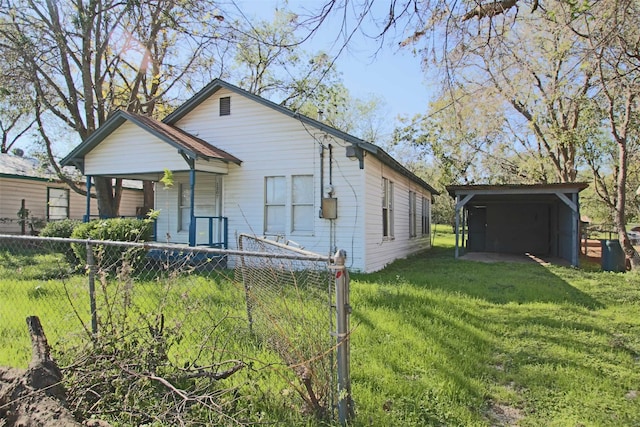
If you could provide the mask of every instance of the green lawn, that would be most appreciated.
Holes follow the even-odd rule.
[[[532,264],[487,264],[453,259],[453,235],[444,227],[437,230],[434,249],[398,262],[375,274],[351,274],[352,336],[351,359],[352,387],[356,413],[355,426],[640,426],[640,274],[599,272],[593,267],[582,269]],[[41,278],[7,265],[10,260],[0,259],[0,317],[0,364],[25,364],[31,355],[18,355],[16,340],[23,340],[28,352],[28,337],[24,333],[24,315],[43,301],[67,301],[67,293],[73,290],[72,300],[85,298],[75,280],[86,280],[82,276],[67,278],[63,288],[51,277]],[[209,291],[212,305],[231,306],[230,295],[241,298],[242,292],[226,293],[224,286]],[[285,383],[271,387],[270,396],[286,396]],[[263,411],[270,411],[269,401],[253,403]],[[66,310],[61,316],[71,322],[76,316]],[[43,317],[54,317],[56,303],[52,307]],[[59,262],[48,257],[38,261],[44,264]],[[281,400],[273,412],[284,413]],[[50,324],[55,343],[57,325]],[[261,392],[270,387],[262,383]]]
[[[533,264],[487,264],[453,259],[453,236],[439,231],[436,235],[435,248],[427,253],[397,262],[377,274],[352,275],[353,335],[352,358],[353,391],[358,413],[357,425],[460,426],[517,425],[522,426],[640,426],[640,276],[635,273],[607,273]]]

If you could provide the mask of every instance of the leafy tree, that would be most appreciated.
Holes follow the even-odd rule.
[[[10,58],[8,65],[27,87],[34,87],[32,110],[47,157],[60,176],[77,192],[85,194],[57,165],[54,146],[57,139],[53,132],[57,123],[63,123],[77,134],[83,142],[117,109],[161,118],[181,101],[214,77],[236,76],[240,86],[258,95],[267,97],[295,109],[331,103],[338,105],[337,112],[346,111],[351,101],[343,90],[331,59],[325,54],[308,55],[299,47],[305,37],[298,34],[301,26],[294,14],[276,11],[273,22],[252,23],[245,19],[226,19],[223,12],[208,3],[191,0],[162,0],[155,2],[120,2],[116,0],[58,1],[0,0],[0,47],[5,58]],[[121,180],[94,177],[100,215],[109,217],[117,215],[122,189]],[[152,205],[152,193],[145,190],[146,206]],[[369,106],[362,102],[358,108],[362,111]],[[145,183],[145,189],[151,190],[150,183]]]
[[[191,0],[161,0],[153,2],[122,2],[115,0],[60,1],[0,0],[0,47],[11,61],[9,65],[34,92],[33,115],[50,162],[63,180],[78,192],[83,192],[59,168],[54,155],[51,128],[57,120],[74,130],[82,142],[118,108],[146,115],[160,114],[172,107],[174,99],[209,77],[202,74],[203,69],[213,71],[214,48],[223,43],[226,30],[219,25],[223,19],[210,4]],[[99,211],[102,216],[116,216],[122,189],[120,180],[95,177]]]
[[[369,141],[375,141],[382,137],[383,119],[382,109],[383,103],[381,99],[372,96],[367,99],[354,99],[342,82],[335,66],[335,59],[324,52],[309,53],[302,49],[303,43],[310,33],[306,33],[298,15],[291,12],[276,10],[272,21],[261,21],[250,24],[248,29],[241,31],[230,51],[234,52],[234,64],[226,72],[232,76],[236,76],[239,86],[252,93],[275,101],[288,108],[313,118],[317,118],[333,127],[358,136]],[[236,27],[241,28],[242,24],[237,22]]]
[[[400,45],[413,48],[444,72],[443,86],[455,94],[461,87],[468,93],[467,102],[484,109],[488,105],[477,102],[479,91],[501,96],[512,110],[505,110],[505,128],[523,129],[522,122],[528,125],[528,133],[518,139],[527,146],[518,151],[504,151],[511,160],[523,150],[534,160],[547,159],[555,172],[554,181],[576,181],[581,167],[608,173],[611,179],[607,180],[604,175],[594,174],[594,180],[602,199],[612,208],[615,226],[627,257],[634,269],[640,266],[640,258],[630,242],[625,231],[630,157],[638,145],[638,114],[640,89],[639,32],[637,24],[640,4],[637,0],[543,0],[461,1],[438,0],[422,2],[407,0],[399,2],[390,2],[380,30],[379,41],[398,31],[401,36]],[[597,153],[588,151],[599,144],[602,128],[607,128],[609,141],[601,149],[613,148],[614,156],[605,156],[611,160],[603,169],[596,166]],[[326,3],[321,11],[348,11],[349,1],[333,0]],[[371,0],[358,7],[358,19],[366,16],[375,21]],[[461,127],[465,145],[477,144],[476,136]]]
[[[640,3],[632,0],[604,0],[591,6],[578,13],[572,13],[566,21],[580,38],[587,40],[589,44],[589,51],[596,65],[596,74],[600,90],[595,98],[603,113],[602,123],[607,127],[615,149],[611,165],[613,182],[612,191],[608,192],[602,176],[596,168],[592,168],[598,193],[605,202],[614,209],[613,222],[624,251],[633,269],[640,268],[640,256],[631,243],[626,232],[629,171],[630,160],[637,157],[640,146],[640,83],[640,31],[635,23],[640,13]]]
[[[431,113],[402,120],[403,126],[397,128],[394,134],[394,143],[398,146],[411,145],[424,152],[424,156],[433,156],[442,172],[441,177],[444,185],[455,183],[464,184],[483,182],[499,183],[498,178],[515,167],[512,161],[507,160],[501,151],[507,144],[512,144],[511,139],[501,144],[506,138],[503,131],[503,113],[499,102],[485,102],[486,108],[482,114],[477,114],[477,105],[460,101],[466,96],[463,90],[455,91],[445,91],[440,98],[430,104]],[[477,96],[476,101],[481,102]],[[526,180],[525,176],[520,180]]]
[[[289,106],[297,104],[310,96],[321,79],[329,74],[335,78],[332,62],[327,61],[327,56],[322,53],[312,56],[305,52],[300,46],[302,42],[299,30],[298,16],[293,13],[276,9],[272,21],[263,20],[253,23],[244,23],[249,28],[244,31],[242,22],[235,25],[241,30],[232,48],[234,55],[234,63],[228,73],[237,77],[239,86],[256,95],[271,99],[279,99],[282,105]]]

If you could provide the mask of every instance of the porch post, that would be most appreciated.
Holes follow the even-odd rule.
[[[84,218],[84,222],[89,222],[90,220],[91,203],[91,194],[92,178],[89,174],[86,178],[86,213]]]
[[[195,208],[195,192],[196,172],[194,168],[190,168],[190,213],[189,236],[189,246],[196,246],[196,224],[194,206]]]

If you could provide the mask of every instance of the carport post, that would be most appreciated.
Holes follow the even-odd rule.
[[[560,192],[555,192],[556,196],[570,208],[572,213],[572,234],[571,239],[572,243],[571,258],[571,262],[572,266],[577,267],[579,264],[579,254],[578,256],[580,242],[579,229],[579,214],[578,193],[571,193],[571,200],[564,194]]]
[[[455,234],[456,232],[455,241],[455,258],[457,259],[459,256],[459,238],[460,216],[460,212],[464,207],[474,196],[473,194],[467,194],[461,202],[460,199],[460,195],[456,194],[455,217]]]
[[[573,221],[572,228],[572,236],[573,240],[572,251],[572,265],[577,268],[579,264],[579,256],[580,234],[580,227],[579,220],[580,222],[579,209],[578,196],[577,192],[572,194],[572,199],[575,209],[572,209],[572,215]]]

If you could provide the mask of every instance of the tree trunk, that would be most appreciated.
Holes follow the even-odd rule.
[[[101,218],[112,218],[118,216],[119,206],[119,199],[116,199],[113,190],[112,178],[94,177],[94,181],[96,190],[98,206],[98,212]]]
[[[8,368],[0,368],[0,425],[7,427],[20,426],[66,427],[81,426],[66,407],[66,392],[61,382],[62,378],[62,373],[50,354],[50,348],[38,317],[32,316],[26,319],[32,342],[32,359],[27,370]]]
[[[148,213],[151,210],[155,208],[154,204],[155,198],[154,189],[154,185],[152,181],[143,181],[144,203],[143,201],[144,207],[144,214]]]
[[[626,139],[622,140],[618,140],[618,159],[619,165],[616,178],[616,193],[615,216],[614,221],[619,240],[626,258],[627,263],[631,269],[636,269],[640,268],[640,256],[631,243],[626,231],[626,214],[625,210],[626,202],[626,193],[628,154],[627,155]]]

